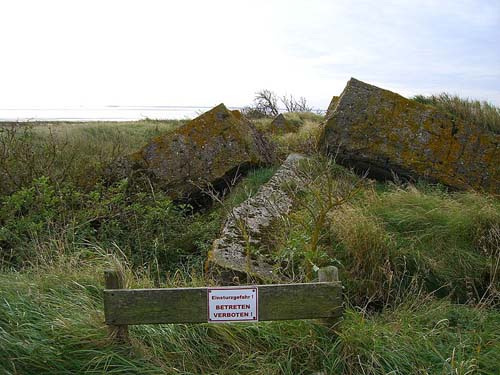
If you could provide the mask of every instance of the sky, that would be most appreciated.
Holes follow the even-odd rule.
[[[75,106],[152,106],[159,105],[212,106],[221,102],[234,107],[251,104],[256,91],[264,89],[305,98],[314,108],[325,109],[333,95],[339,95],[351,76],[406,96],[444,92],[485,100],[500,106],[500,1],[423,0],[419,1],[370,1],[218,0],[205,1],[143,0],[88,0],[56,1],[0,0],[0,108],[61,108]]]

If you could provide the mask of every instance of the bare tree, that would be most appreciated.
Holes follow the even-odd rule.
[[[278,99],[277,94],[270,90],[265,89],[257,92],[254,99],[255,106],[258,111],[267,116],[276,116],[279,114],[278,105]]]
[[[303,97],[299,97],[301,98],[297,99],[291,95],[285,95],[280,98],[280,99],[283,104],[286,111],[287,112],[311,112],[312,108],[307,105],[307,100]]]
[[[304,97],[296,98],[292,95],[285,95],[280,97],[274,92],[268,89],[264,89],[256,92],[253,105],[244,108],[243,112],[248,118],[276,117],[280,112],[279,104],[281,103],[283,107],[280,111],[291,112],[312,112],[313,108],[308,105],[306,100]]]

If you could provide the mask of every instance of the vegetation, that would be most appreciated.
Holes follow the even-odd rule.
[[[484,101],[465,99],[455,95],[451,95],[447,93],[440,93],[442,94],[428,96],[418,95],[413,97],[413,99],[421,103],[434,106],[466,122],[475,124],[496,133],[500,133],[500,108]]]
[[[131,328],[132,346],[126,347],[108,342],[103,321],[101,293],[102,283],[100,275],[105,263],[93,258],[77,269],[62,264],[34,269],[23,273],[4,273],[0,279],[0,372],[8,374],[58,374],[81,373],[100,374],[105,373],[128,374],[310,374],[323,372],[329,374],[382,374],[393,373],[469,374],[473,373],[496,374],[498,369],[499,349],[499,313],[493,310],[464,305],[457,305],[420,296],[409,297],[405,303],[380,315],[371,317],[354,308],[347,309],[343,323],[334,336],[322,326],[310,321],[302,321],[225,325],[173,325],[135,326]],[[198,285],[202,282],[192,274],[189,278],[173,277],[161,285]],[[132,286],[150,287],[153,283],[147,278],[134,278]]]
[[[153,185],[148,193],[129,190],[127,179],[108,186],[103,176],[107,163],[140,147],[152,135],[175,128],[180,122],[145,122],[102,124],[12,124],[1,127],[0,196],[0,374],[68,374],[72,373],[167,374],[498,374],[500,359],[500,279],[500,205],[498,198],[469,192],[448,192],[444,187],[422,183],[414,185],[383,184],[359,178],[331,161],[315,155],[315,142],[320,129],[320,117],[312,114],[293,113],[289,118],[297,122],[297,132],[272,136],[268,119],[255,120],[256,126],[273,137],[282,157],[293,151],[313,155],[313,160],[302,165],[303,176],[314,182],[294,191],[298,202],[292,213],[278,222],[266,236],[272,257],[282,266],[283,272],[298,282],[314,277],[317,267],[336,264],[345,287],[346,309],[343,321],[331,331],[313,321],[302,321],[223,325],[148,325],[131,327],[131,346],[118,345],[108,340],[102,305],[103,270],[110,267],[123,269],[130,287],[202,286],[209,282],[203,272],[206,254],[220,229],[226,212],[252,194],[273,175],[275,167],[251,171],[215,206],[196,211],[186,204],[175,204]]]
[[[253,121],[257,128],[265,133],[276,145],[279,159],[284,160],[291,153],[298,153],[308,155],[312,155],[316,153],[317,142],[321,131],[321,122],[324,118],[317,114],[309,112],[298,112],[294,113],[285,113],[286,119],[298,129],[294,132],[288,132],[281,134],[275,134],[272,130],[271,124],[272,120],[268,118],[253,119]]]
[[[294,211],[275,226],[268,241],[275,250],[275,262],[285,265],[285,273],[297,281],[307,280],[310,264],[315,268],[328,265],[336,265],[345,284],[347,295],[353,304],[378,311],[401,301],[401,295],[413,290],[422,291],[460,303],[499,303],[500,237],[500,202],[495,198],[468,192],[449,193],[442,187],[421,183],[417,186],[370,184],[352,175],[342,168],[321,160],[306,164],[308,185],[297,198]]]
[[[307,103],[307,101],[304,97],[296,98],[292,95],[287,95],[279,96],[274,92],[266,88],[255,93],[255,96],[253,105],[243,109],[243,113],[250,118],[256,119],[268,117],[276,117],[281,112],[294,113],[299,112],[303,113],[312,112],[312,108]],[[283,108],[282,110],[280,107],[280,102]]]
[[[47,176],[55,184],[71,182],[75,188],[84,189],[91,189],[94,185],[102,180],[104,169],[111,163],[121,157],[135,151],[144,144],[147,139],[180,126],[184,122],[179,120],[160,121],[150,120],[145,120],[132,123],[122,122],[114,122],[68,123],[64,122],[50,123],[8,123],[0,124],[0,194],[11,193],[31,184],[34,179]]]

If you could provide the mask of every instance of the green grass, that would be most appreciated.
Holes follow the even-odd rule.
[[[320,185],[310,184],[306,187],[306,194],[298,196],[298,203],[291,215],[275,226],[268,241],[277,263],[284,265],[285,273],[298,281],[308,280],[307,271],[311,262],[318,267],[332,265],[339,267],[341,277],[345,282],[347,295],[354,304],[379,310],[389,305],[401,302],[403,292],[415,288],[463,303],[486,301],[499,303],[500,279],[500,203],[497,198],[470,192],[450,193],[441,187],[422,183],[417,186],[410,185],[406,186],[386,185],[378,190],[368,183],[359,193],[347,202],[330,210],[324,223],[319,223],[318,218],[330,195],[327,182],[321,180]],[[335,189],[348,190],[348,186],[356,182],[345,175],[346,183],[334,183]],[[310,248],[319,228],[320,232],[317,254],[312,256]],[[337,195],[344,196],[339,190]]]
[[[416,280],[426,290],[442,297],[450,295],[458,302],[479,301],[485,298],[494,298],[499,289],[498,271],[500,234],[500,207],[498,199],[473,193],[447,193],[438,187],[423,185],[419,188],[411,186],[405,188],[393,187],[383,192],[368,191],[348,208],[341,210],[332,216],[330,243],[331,255],[341,263],[348,279],[353,281],[357,301],[366,300],[361,294],[367,292],[368,297],[388,301],[397,299],[397,293],[405,284],[408,288]]]
[[[422,298],[409,297],[406,303],[386,312],[382,315],[367,319],[353,310],[346,311],[346,319],[350,324],[344,325],[340,335],[343,354],[349,373],[368,374],[385,374],[390,373],[407,374],[496,374],[499,368],[500,356],[499,334],[500,316],[497,310],[478,309],[468,306],[451,304],[446,301],[435,301]]]
[[[419,95],[413,97],[412,99],[424,104],[432,105],[443,111],[463,120],[467,123],[471,123],[477,126],[482,127],[498,134],[500,133],[500,108],[490,103],[483,101],[462,98],[458,96],[445,93],[427,96]]]
[[[432,184],[398,185],[362,181],[359,193],[318,220],[329,197],[340,197],[361,181],[343,168],[328,162],[323,170],[316,156],[303,173],[313,176],[315,182],[296,192],[299,200],[291,215],[276,223],[266,235],[276,250],[276,261],[298,281],[304,281],[312,266],[337,265],[345,290],[346,310],[343,322],[332,332],[314,321],[277,322],[225,325],[148,325],[131,327],[131,346],[118,345],[108,340],[102,307],[103,269],[111,267],[124,269],[129,287],[165,287],[200,286],[215,282],[204,276],[204,260],[229,210],[253,194],[272,176],[277,166],[249,171],[219,204],[196,212],[188,205],[176,205],[160,191],[131,192],[125,180],[109,187],[100,180],[104,166],[115,158],[139,149],[150,137],[179,126],[180,122],[145,121],[134,123],[41,124],[2,131],[0,140],[11,148],[0,162],[0,188],[0,374],[70,374],[75,373],[164,374],[498,374],[500,359],[499,269],[500,265],[500,204],[497,197],[465,192],[452,192]],[[321,129],[318,118],[298,115],[299,131],[273,137],[283,158],[289,152],[303,152],[314,156],[314,142]],[[316,254],[311,254],[311,239],[319,233]],[[268,122],[256,124],[265,130]]]
[[[256,119],[252,120],[256,127],[265,134],[275,143],[278,157],[282,161],[291,153],[298,153],[308,155],[313,155],[316,151],[317,142],[321,129],[321,124],[323,116],[313,113],[298,113],[284,113],[286,118],[296,129],[296,131],[281,134],[273,131],[271,123],[273,119],[269,118]]]
[[[268,181],[274,174],[277,168],[275,167],[270,167],[268,168],[262,168],[251,170],[241,181],[238,185],[234,186],[232,190],[225,200],[224,205],[227,209],[238,205],[247,199],[253,196],[258,191],[259,187]]]
[[[499,311],[452,304],[419,296],[409,298],[406,303],[379,315],[370,317],[355,309],[348,308],[343,322],[334,335],[314,321],[274,322],[254,324],[212,325],[149,325],[131,327],[131,346],[117,345],[108,340],[102,309],[102,271],[108,264],[105,258],[92,258],[78,268],[70,267],[64,262],[21,273],[9,272],[0,275],[0,374],[67,374],[71,373],[164,374],[308,374],[323,371],[328,374],[373,374],[400,373],[461,374],[472,373],[495,374],[498,369],[500,318]],[[172,277],[161,286],[184,285],[199,285],[202,279]],[[144,276],[135,278],[127,271],[130,287],[150,287],[154,282]]]
[[[124,147],[126,152],[134,152],[137,148],[141,147],[151,138],[158,135],[172,130],[187,122],[185,120],[137,120],[139,121],[116,122],[105,122],[101,121],[85,122],[36,122],[19,125],[24,126],[31,126],[36,135],[44,137],[49,137],[52,132],[59,140],[66,141],[77,144],[87,143],[98,144],[104,149],[108,143],[116,143],[118,138],[120,144]],[[5,127],[9,125],[1,125]]]

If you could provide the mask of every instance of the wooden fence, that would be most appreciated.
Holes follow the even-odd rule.
[[[327,267],[319,270],[319,283],[257,285],[216,288],[169,288],[147,289],[125,289],[123,279],[117,271],[105,271],[104,307],[106,324],[109,326],[110,336],[119,341],[128,341],[128,325],[143,324],[176,323],[209,323],[209,292],[217,292],[246,289],[252,289],[256,294],[257,303],[254,307],[259,321],[307,319],[321,318],[323,323],[332,326],[342,314],[342,286],[338,279],[338,273],[336,267]],[[251,305],[233,305],[225,307],[238,307]]]

